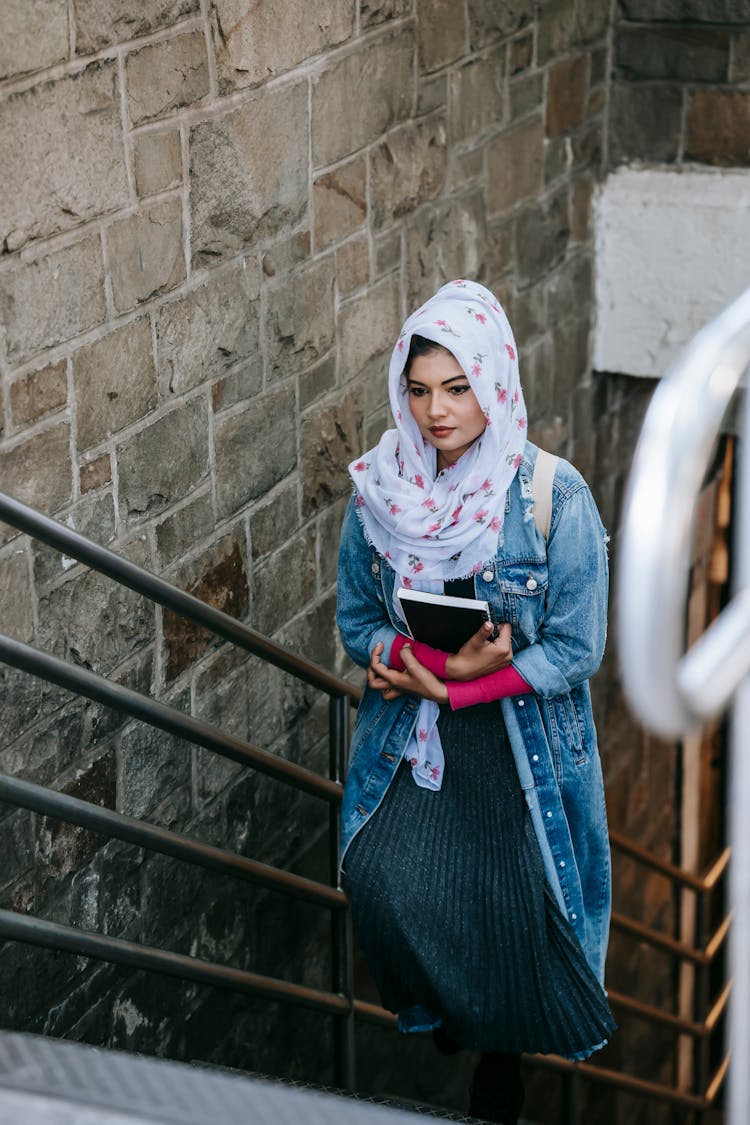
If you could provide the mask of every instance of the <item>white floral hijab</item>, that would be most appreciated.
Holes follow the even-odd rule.
[[[385,432],[377,446],[348,467],[357,491],[356,500],[367,538],[388,561],[406,585],[425,579],[441,581],[473,575],[495,556],[504,515],[507,490],[519,466],[526,439],[527,417],[519,380],[516,345],[506,316],[494,295],[478,283],[458,279],[447,284],[406,320],[392,354],[389,370],[389,396],[396,427]],[[436,449],[423,438],[410,410],[404,368],[411,339],[416,334],[434,341],[450,351],[462,368],[487,419],[487,429],[454,464],[436,475]]]

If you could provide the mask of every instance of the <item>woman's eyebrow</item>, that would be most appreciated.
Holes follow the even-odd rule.
[[[445,386],[458,380],[468,380],[467,376],[462,373],[449,378],[441,382],[440,386]],[[422,387],[426,387],[427,385],[419,381],[414,379],[410,376],[407,376],[407,385],[414,385]]]

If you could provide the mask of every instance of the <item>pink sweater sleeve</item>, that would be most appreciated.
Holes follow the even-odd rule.
[[[454,710],[479,703],[488,703],[508,696],[531,693],[533,689],[511,664],[510,666],[470,681],[446,681],[450,706]]]
[[[449,654],[418,641],[413,640],[402,634],[398,634],[393,642],[389,658],[389,667],[398,671],[404,671],[405,667],[400,657],[401,649],[406,645],[410,646],[417,660],[430,671],[441,679],[446,679],[446,665]]]

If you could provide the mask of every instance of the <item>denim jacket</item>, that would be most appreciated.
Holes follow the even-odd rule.
[[[496,559],[475,577],[476,597],[487,600],[493,621],[512,623],[513,665],[532,687],[534,693],[502,699],[501,706],[516,766],[540,847],[548,882],[578,937],[593,971],[603,980],[611,901],[610,860],[602,779],[588,681],[600,664],[605,642],[608,586],[607,537],[588,487],[573,465],[560,459],[553,482],[552,515],[547,543],[535,525],[531,484],[537,448],[528,441],[519,470],[510,485]],[[395,774],[416,719],[418,701],[407,695],[388,702],[367,687],[357,713],[342,807],[342,868],[349,843],[380,805]],[[352,499],[344,518],[339,559],[337,620],[346,652],[359,666],[366,667],[375,644],[382,640],[386,660],[397,631],[392,604],[395,574],[385,559],[367,542]]]

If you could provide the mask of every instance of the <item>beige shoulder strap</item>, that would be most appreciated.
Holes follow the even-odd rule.
[[[532,493],[534,504],[534,519],[538,529],[546,541],[549,535],[552,510],[552,491],[553,481],[559,458],[539,448],[534,469],[532,483]]]

